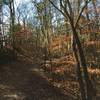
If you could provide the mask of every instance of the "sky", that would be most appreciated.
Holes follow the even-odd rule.
[[[23,0],[15,0],[15,2],[19,3],[20,2]]]
[[[17,5],[18,7],[19,3],[23,3],[31,1],[32,0],[14,0],[15,2],[15,9]],[[96,0],[98,1],[96,5],[98,5],[100,8],[100,0]],[[31,6],[32,5],[28,5],[29,9]],[[5,19],[7,19],[6,17]],[[39,1],[40,0],[38,0],[38,1]],[[93,5],[92,6],[93,8]],[[30,13],[31,13],[31,12],[30,11]]]
[[[23,3],[31,1],[32,0],[14,0],[15,4],[15,10],[16,8],[19,4],[19,3]],[[8,8],[6,4],[3,9],[4,9],[7,13],[9,9]]]
[[[29,1],[31,0],[16,0],[14,1],[18,4],[17,5],[22,2],[25,1],[23,2]]]

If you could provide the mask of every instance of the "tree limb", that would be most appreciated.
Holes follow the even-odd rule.
[[[77,28],[78,23],[82,14],[82,13],[86,7],[87,5],[90,1],[86,1],[85,4],[81,10],[78,16],[75,24],[75,28]]]
[[[57,10],[63,14],[63,16],[67,17],[65,13],[60,9],[50,0],[48,0]]]

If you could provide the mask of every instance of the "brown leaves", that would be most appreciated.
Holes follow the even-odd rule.
[[[51,44],[49,49],[51,50],[49,51],[53,51],[58,50],[59,52],[59,50],[65,42],[71,41],[71,36],[61,35],[63,36],[61,36],[54,38]]]
[[[27,39],[31,37],[32,37],[32,33],[27,29],[21,29],[19,32],[15,33],[15,37],[19,38],[23,38]]]
[[[96,69],[89,68],[88,71],[90,74],[95,74],[100,76],[100,69],[96,68]]]
[[[99,47],[100,45],[100,41],[89,41],[84,44],[88,47],[90,46],[91,47],[92,46]]]

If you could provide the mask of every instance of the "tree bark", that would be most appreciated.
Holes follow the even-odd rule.
[[[77,32],[74,26],[72,25],[71,24],[72,27],[73,35],[75,39],[77,47],[79,54],[80,60],[83,70],[84,77],[85,83],[86,88],[85,86],[86,90],[87,97],[86,95],[86,99],[87,98],[86,100],[93,100],[92,97],[93,99],[93,93],[94,91],[93,86],[90,79],[88,74],[86,62],[83,50],[81,44],[81,43],[78,36]]]
[[[74,40],[73,43],[73,50],[77,64],[77,69],[76,67],[78,81],[79,83],[81,95],[81,99],[84,100],[86,100],[86,95],[85,91],[84,84],[83,80],[82,75],[80,64],[79,58],[78,55],[76,46],[75,39],[72,40]]]

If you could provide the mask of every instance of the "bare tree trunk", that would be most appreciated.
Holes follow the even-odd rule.
[[[10,15],[10,31],[12,35],[12,41],[13,53],[13,58],[16,58],[15,49],[15,40],[14,29],[15,17],[15,11],[14,4],[14,0],[13,0],[9,2]]]
[[[82,100],[86,100],[86,95],[85,90],[84,86],[85,88],[82,76],[81,67],[80,69],[80,64],[79,57],[77,53],[78,52],[77,49],[75,39],[72,40],[74,40],[73,43],[73,50],[77,64],[77,69],[76,67],[78,81],[79,83],[81,95]]]
[[[74,36],[76,43],[79,54],[80,60],[83,70],[84,77],[85,83],[86,88],[85,86],[87,95],[86,97],[87,99],[85,100],[93,100],[93,96],[94,92],[93,94],[94,91],[93,86],[90,79],[88,74],[86,62],[83,50],[78,36],[76,30],[74,26],[72,25],[73,36]]]

